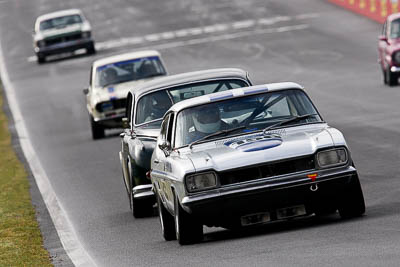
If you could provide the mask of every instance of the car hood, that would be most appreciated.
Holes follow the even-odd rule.
[[[100,102],[109,101],[115,99],[119,99],[126,98],[129,91],[135,87],[143,83],[144,82],[149,81],[156,78],[157,77],[152,77],[154,78],[143,79],[132,81],[125,82],[104,87],[99,87],[95,88],[95,92],[94,96],[95,100],[96,103]]]
[[[343,135],[336,129],[330,127],[324,123],[287,128],[272,132],[264,136],[262,133],[252,134],[230,138],[193,146],[192,149],[186,148],[182,150],[182,154],[185,154],[192,162],[197,172],[201,171],[213,169],[217,171],[222,171],[252,165],[313,154],[320,148],[342,145],[346,145]]]

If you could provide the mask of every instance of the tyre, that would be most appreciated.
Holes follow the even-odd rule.
[[[92,136],[92,137],[94,140],[104,138],[105,135],[104,128],[100,125],[94,121],[93,117],[90,117],[91,128]]]
[[[87,53],[88,55],[92,55],[96,53],[96,50],[94,44],[91,44],[87,49]]]
[[[185,211],[183,209],[179,203],[178,197],[175,195],[174,207],[174,211],[176,239],[177,239],[180,245],[193,244],[202,240],[203,236],[203,225],[194,220],[192,216]]]
[[[132,214],[134,218],[141,218],[148,217],[153,215],[153,201],[149,199],[142,199],[134,198],[133,192],[132,191],[130,195],[131,203]]]
[[[365,203],[363,194],[361,186],[359,180],[358,176],[355,176],[343,193],[342,196],[340,205],[338,210],[341,217],[345,219],[355,217],[362,216],[365,212]]]
[[[148,209],[146,209],[147,206],[144,200],[134,198],[133,192],[131,192],[131,202],[132,214],[134,218],[142,218],[147,216],[149,212],[148,213]]]
[[[46,62],[46,57],[43,55],[37,55],[37,60],[38,64],[42,64]]]
[[[387,79],[386,71],[382,68],[383,80],[383,82],[385,85],[388,84]]]
[[[389,68],[385,71],[386,77],[386,81],[389,86],[393,86],[398,85],[398,78],[399,78],[397,73],[394,73],[390,71],[390,67],[387,67]]]
[[[130,202],[130,207],[134,218],[141,218],[145,217],[152,216],[154,212],[153,206],[155,202],[156,201],[152,198],[134,198],[133,189],[135,186],[140,185],[140,181],[138,181],[135,178],[138,174],[134,172],[138,169],[131,160],[128,159],[127,163],[128,165],[128,170],[131,182],[131,189],[129,194]]]
[[[158,212],[159,216],[162,233],[163,236],[166,241],[176,240],[175,225],[174,217],[172,216],[164,206],[158,195],[157,196]]]

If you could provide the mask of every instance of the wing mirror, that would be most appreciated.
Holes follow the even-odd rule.
[[[123,119],[122,117],[122,125],[123,129],[129,129],[130,127],[129,123],[128,118],[124,117]]]
[[[84,88],[83,91],[83,92],[86,96],[89,92],[89,89],[88,88]]]
[[[380,36],[379,37],[379,41],[383,41],[387,42],[387,40],[386,36],[382,35]]]
[[[159,147],[164,153],[166,157],[169,156],[171,148],[171,146],[170,142],[166,140],[162,140],[160,144],[158,145]]]

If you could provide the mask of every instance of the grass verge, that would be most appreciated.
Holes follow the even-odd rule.
[[[49,254],[43,246],[43,241],[32,204],[29,189],[29,183],[27,173],[23,165],[18,159],[11,143],[11,137],[8,128],[8,121],[3,111],[3,90],[0,82],[0,266],[52,266],[49,256]]]

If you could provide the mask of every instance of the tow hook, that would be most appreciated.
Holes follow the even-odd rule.
[[[310,186],[310,190],[313,192],[317,191],[318,189],[318,185],[316,184],[314,184]]]

